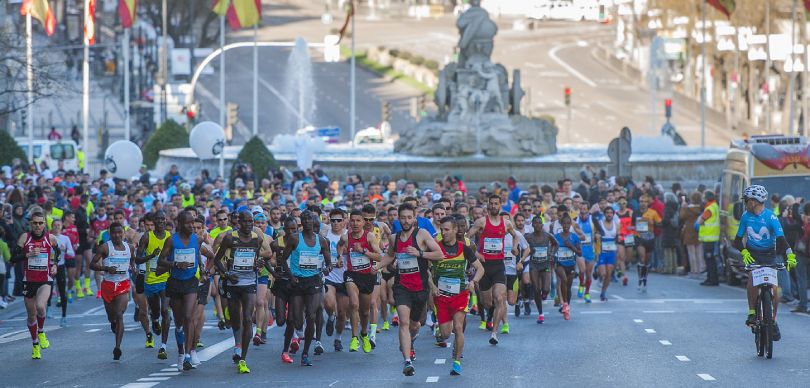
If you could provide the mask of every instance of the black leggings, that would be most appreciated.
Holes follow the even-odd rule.
[[[66,267],[63,265],[58,265],[56,274],[57,288],[60,297],[61,317],[65,318],[66,314],[68,301],[66,297]],[[48,300],[48,306],[51,306],[52,293]]]

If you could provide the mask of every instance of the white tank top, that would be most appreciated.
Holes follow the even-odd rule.
[[[342,235],[334,234],[331,230],[327,233],[326,237],[329,242],[331,255],[331,261],[333,265],[337,263],[338,258],[337,253],[337,245],[340,240]],[[334,283],[342,284],[344,280],[343,275],[345,271],[345,263],[344,267],[340,268],[334,267],[326,278],[328,280]],[[344,229],[343,234],[347,233]]]
[[[116,267],[115,275],[105,271],[102,276],[105,281],[114,282],[123,282],[129,278],[129,273],[131,254],[130,249],[128,244],[124,243],[125,249],[120,251],[115,249],[112,241],[108,241],[107,244],[109,255],[101,261],[105,267]]]

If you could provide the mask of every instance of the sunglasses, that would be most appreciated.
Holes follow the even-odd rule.
[[[365,220],[369,222],[371,222],[375,221],[375,218],[371,217],[373,218],[366,218],[364,217]]]
[[[30,222],[30,224],[35,225],[42,225],[46,223],[44,222]]]
[[[228,218],[218,218],[217,221],[226,222],[228,221]]]
[[[330,219],[330,222],[334,223],[338,223],[343,221],[343,219],[337,218],[333,219]]]

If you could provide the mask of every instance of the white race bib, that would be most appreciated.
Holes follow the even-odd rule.
[[[546,246],[539,246],[534,248],[535,250],[531,258],[535,261],[544,261],[548,260],[548,247]]]
[[[114,267],[116,270],[116,274],[126,274],[128,270],[129,264],[130,259],[125,257],[108,257],[108,266]]]
[[[615,241],[607,241],[603,240],[602,243],[602,251],[608,252],[611,251],[615,251],[617,250],[617,246]]]
[[[146,264],[144,263],[140,264],[138,264],[137,267],[138,272],[140,275],[144,275],[146,272]]]
[[[236,248],[234,252],[233,265],[233,269],[237,271],[250,271],[254,269],[255,259],[256,257],[254,249]]]
[[[316,270],[322,267],[321,263],[320,252],[308,251],[301,251],[299,258],[299,265],[300,269],[305,270]]]
[[[582,239],[581,244],[588,245],[592,243],[592,234],[588,233],[583,233],[584,235],[584,239]]]
[[[635,236],[632,234],[628,234],[630,235],[625,236],[625,245],[631,246],[634,245],[635,241]]]
[[[647,221],[638,221],[636,225],[636,230],[639,232],[648,232],[649,230],[649,225]]]
[[[778,286],[777,270],[773,268],[765,267],[761,267],[763,268],[758,268],[751,271],[753,285],[758,286],[764,284],[770,284],[774,286]]]
[[[187,263],[194,264],[196,260],[196,253],[194,248],[185,248],[181,249],[174,249],[174,261],[178,263]]]
[[[566,259],[573,258],[574,256],[574,251],[567,247],[560,247],[557,252],[557,257],[561,259]]]
[[[370,260],[365,254],[358,252],[351,252],[350,257],[352,268],[352,270],[356,271],[368,269],[370,266]]]
[[[497,254],[503,251],[503,238],[494,238],[488,237],[484,238],[483,247],[483,252],[489,254]]]
[[[155,256],[155,257],[149,260],[148,263],[148,267],[149,271],[154,272],[156,271],[158,260],[158,256]]]
[[[43,271],[48,269],[48,253],[40,253],[35,256],[28,258],[28,269],[36,271]]]
[[[415,256],[405,253],[396,253],[396,262],[398,269],[399,273],[403,274],[410,273],[414,273],[419,271],[418,260]]]
[[[440,277],[438,281],[438,287],[441,292],[446,294],[455,295],[459,294],[461,291],[461,280],[456,278]]]

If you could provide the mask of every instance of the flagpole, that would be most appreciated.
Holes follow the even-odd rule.
[[[130,66],[129,62],[130,58],[130,34],[131,28],[125,28],[123,38],[123,52],[124,74],[124,130],[125,140],[129,141],[131,139],[130,116]]]
[[[796,72],[791,68],[789,83],[789,134],[794,136],[795,107],[795,100],[794,96]],[[796,2],[796,0],[793,0],[791,16],[791,46],[790,55],[792,66],[795,66],[795,57],[794,53],[795,49]]]
[[[706,94],[706,72],[707,64],[705,43],[706,41],[706,4],[707,0],[703,0],[702,5],[701,46],[701,54],[702,60],[700,93],[701,107],[700,118],[701,116],[701,148],[705,148],[705,116]]]
[[[765,0],[765,24],[766,46],[765,50],[766,52],[765,79],[765,84],[768,91],[767,95],[766,106],[766,115],[765,119],[766,129],[766,133],[771,134],[771,98],[770,81],[769,83],[770,75],[771,60],[770,49],[770,2]]]
[[[253,136],[258,136],[258,46],[257,42],[258,36],[258,22],[253,26],[254,32],[253,64],[253,132]]]
[[[86,154],[89,154],[89,75],[89,42],[87,38],[87,34],[85,32],[83,39],[83,57],[82,70],[83,78],[82,111],[83,133],[83,147]],[[89,7],[89,0],[84,0],[85,18],[87,17],[87,11]]]
[[[26,14],[26,58],[27,64],[26,68],[27,76],[27,90],[26,94],[27,104],[26,108],[27,114],[27,120],[26,124],[29,138],[28,151],[28,158],[29,164],[33,164],[33,97],[33,70],[32,47],[32,21],[31,10],[29,9]]]
[[[220,15],[220,46],[221,50],[220,57],[220,85],[219,89],[220,115],[219,120],[222,127],[226,127],[226,119],[225,88],[225,53],[224,49],[225,43],[225,15]],[[224,146],[223,150],[220,154],[219,169],[219,174],[223,179],[225,178],[224,171]]]
[[[356,64],[355,55],[356,29],[355,31],[355,14],[354,1],[350,2],[351,10],[351,23],[352,27],[351,46],[350,71],[350,118],[351,146],[355,148],[355,133],[356,129],[355,124],[355,114],[356,106],[355,95],[356,91],[355,84],[355,68]]]

